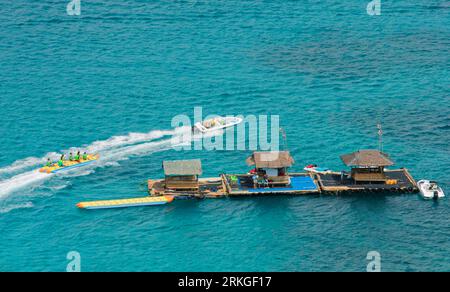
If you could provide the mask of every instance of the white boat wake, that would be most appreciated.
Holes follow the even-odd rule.
[[[19,190],[27,186],[35,185],[40,183],[46,180],[53,175],[46,175],[45,173],[41,173],[37,170],[32,170],[34,171],[29,171],[15,176],[9,179],[0,182],[0,200],[17,190]]]
[[[114,136],[106,140],[100,141],[96,141],[89,145],[81,147],[80,148],[90,153],[99,153],[106,150],[149,141],[176,134],[176,130],[169,130],[165,131],[161,130],[156,130],[145,133],[129,133],[128,135]],[[43,165],[49,156],[50,157],[57,159],[61,153],[51,152],[42,157],[31,157],[18,160],[10,165],[2,168],[0,168],[0,187],[1,185],[1,176],[5,176],[18,173],[22,171]],[[60,151],[65,153],[79,149],[79,148],[74,147],[67,150]]]
[[[18,209],[31,208],[35,205],[32,204],[32,202],[24,202],[26,203],[16,204],[12,204],[5,207],[0,208],[0,214],[4,214],[9,212],[15,209]]]
[[[54,153],[49,153],[45,155],[45,157],[39,158],[35,157],[31,157],[24,159],[19,160],[8,166],[1,168],[0,169],[0,175],[15,173],[19,172],[22,170],[36,166],[44,164],[46,160],[46,157],[53,156],[57,156],[59,154],[52,152]]]
[[[0,175],[5,176],[11,176],[0,180],[0,214],[9,212],[11,210],[23,207],[29,208],[32,202],[8,202],[11,195],[17,193],[26,194],[31,194],[33,190],[41,186],[47,181],[56,176],[59,178],[64,178],[66,184],[70,184],[69,178],[84,176],[94,173],[96,168],[120,166],[119,162],[126,160],[132,157],[148,155],[152,153],[171,149],[185,144],[197,139],[202,139],[202,136],[192,136],[190,141],[186,141],[186,139],[173,139],[181,136],[186,137],[186,132],[192,129],[188,127],[165,131],[159,130],[146,133],[131,133],[127,135],[119,136],[114,136],[106,140],[100,141],[96,141],[91,144],[80,148],[91,153],[99,153],[101,158],[96,162],[84,167],[54,174],[41,173],[37,170],[46,160],[49,156],[57,159],[59,153],[50,153],[41,158],[32,157],[19,160],[8,166],[0,168]],[[75,147],[63,152],[74,151],[80,149]],[[217,135],[224,134],[218,131]],[[64,188],[64,185],[59,185],[60,188]]]

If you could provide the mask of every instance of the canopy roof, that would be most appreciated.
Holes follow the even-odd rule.
[[[163,165],[164,173],[167,176],[172,176],[195,175],[201,175],[202,173],[202,168],[201,161],[200,159],[197,159],[193,160],[187,160],[167,161],[163,161]]]
[[[272,152],[255,152],[247,158],[246,163],[249,165],[254,165],[258,168],[277,168],[290,167],[294,164],[294,160],[288,151],[274,151]]]
[[[377,150],[361,150],[340,156],[341,160],[348,166],[371,167],[377,167],[390,166],[394,164],[389,158],[388,154],[381,152]]]

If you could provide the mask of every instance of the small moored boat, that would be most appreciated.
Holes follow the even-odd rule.
[[[304,170],[309,172],[316,173],[325,174],[333,172],[329,169],[324,167],[318,167],[318,166],[314,164],[310,164],[305,167]]]
[[[438,186],[436,182],[427,180],[421,180],[417,182],[417,185],[423,198],[428,199],[437,199],[445,197],[445,195],[441,187]]]
[[[242,118],[234,117],[219,117],[221,116],[210,119],[204,120],[203,122],[199,122],[194,125],[194,128],[203,133],[205,133],[212,132],[217,130],[234,126],[242,122]]]

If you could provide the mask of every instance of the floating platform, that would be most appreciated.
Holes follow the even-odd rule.
[[[195,199],[249,196],[274,195],[310,195],[322,193],[342,193],[357,192],[361,193],[382,192],[407,193],[417,192],[418,189],[415,181],[406,169],[398,169],[396,170],[386,170],[384,173],[388,182],[382,182],[360,183],[342,173],[335,172],[323,174],[317,173],[293,173],[289,174],[289,183],[284,185],[277,186],[270,183],[265,187],[255,187],[251,174],[223,174],[219,177],[211,178],[202,178],[198,180],[199,186],[198,190],[192,190],[176,191],[165,188],[165,179],[148,180],[148,197],[125,199],[84,202],[78,203],[77,207],[83,209],[105,209],[142,206],[161,205],[170,203],[175,199]]]
[[[246,174],[223,174],[219,177],[211,178],[203,178],[199,179],[199,191],[178,191],[166,189],[164,179],[152,180],[148,180],[148,191],[151,196],[172,195],[175,199],[186,198],[215,198],[239,196],[274,195],[298,195],[315,194],[320,193],[320,189],[316,180],[308,173],[289,174],[290,183],[282,186],[254,187],[252,179],[252,175]]]
[[[416,182],[409,173],[407,169],[398,169],[396,170],[385,170],[384,174],[386,177],[386,182],[369,182],[371,183],[357,182],[352,178],[341,174],[343,173],[336,172],[324,174],[315,174],[316,180],[318,181],[320,189],[324,192],[336,193],[343,192],[395,192],[399,193],[417,192],[418,190]]]
[[[357,182],[352,178],[339,172],[333,172],[324,174],[316,173],[289,173],[289,184],[279,186],[270,184],[265,187],[255,187],[251,174],[222,174],[220,177],[199,179],[199,191],[176,191],[165,188],[164,179],[154,180],[148,180],[148,191],[151,196],[157,196],[170,195],[175,197],[175,199],[184,198],[212,198],[246,196],[267,195],[309,195],[321,193],[346,193],[357,192],[361,193],[384,192],[404,193],[417,192],[418,189],[415,181],[406,169],[385,170],[386,182],[377,182],[365,183]]]
[[[174,197],[172,196],[160,196],[154,197],[148,196],[147,197],[124,199],[112,200],[106,200],[87,202],[81,202],[77,204],[77,207],[81,209],[109,209],[114,208],[135,207],[142,206],[161,205],[169,203],[173,201]]]
[[[224,183],[221,177],[216,177],[212,178],[201,178],[198,180],[199,186],[198,190],[190,190],[178,191],[167,189],[165,187],[165,183],[164,179],[152,179],[148,180],[148,192],[151,196],[155,196],[168,195],[173,196],[178,199],[187,198],[217,198],[226,196],[226,192],[225,188]]]
[[[210,178],[199,178],[202,173],[201,161],[199,159],[191,160],[163,161],[165,179],[148,179],[148,189],[149,197],[129,199],[86,202],[77,204],[78,208],[89,209],[101,209],[140,206],[159,205],[170,203],[175,199],[239,197],[239,196],[286,195],[311,195],[323,193],[331,193],[336,194],[348,192],[367,193],[379,192],[404,193],[410,193],[419,191],[416,182],[405,168],[390,170],[385,168],[394,164],[388,157],[386,153],[371,149],[359,151],[341,156],[342,161],[351,168],[351,172],[309,171],[305,173],[291,173],[286,170],[295,162],[288,151],[274,152],[254,152],[246,161],[249,166],[256,166],[246,174],[222,174],[218,177]]]

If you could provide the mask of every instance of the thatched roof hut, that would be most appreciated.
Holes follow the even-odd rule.
[[[273,151],[271,152],[255,152],[247,158],[246,162],[249,166],[254,165],[259,169],[264,168],[279,168],[290,167],[294,164],[294,160],[288,151]]]
[[[178,176],[197,175],[201,175],[202,173],[202,169],[201,160],[197,159],[193,160],[186,160],[168,161],[164,161],[163,164],[164,174],[167,176]]]
[[[382,152],[377,150],[360,150],[349,154],[341,155],[341,159],[347,166],[356,167],[367,167],[365,168],[374,167],[381,167],[390,166],[395,163],[389,158],[388,154]]]
[[[259,178],[263,177],[265,181],[267,178],[267,185],[269,182],[273,185],[282,185],[284,186],[290,184],[290,178],[287,172],[287,168],[293,166],[294,160],[288,151],[272,151],[270,152],[255,152],[250,156],[246,159],[246,163],[250,166],[255,165],[257,176]]]
[[[196,159],[194,160],[163,161],[163,166],[165,177],[165,188],[172,190],[198,190],[199,188],[198,176],[202,174],[201,160]]]
[[[290,167],[294,164],[294,160],[288,151],[273,151],[269,152],[255,152],[250,156],[246,159],[247,165],[254,165],[258,168],[277,168]]]
[[[377,150],[360,150],[349,154],[346,154],[341,156],[342,161],[348,166],[352,167],[351,177],[356,181],[363,182],[385,182],[387,178],[384,172],[384,167],[393,165],[394,163],[387,154]]]

